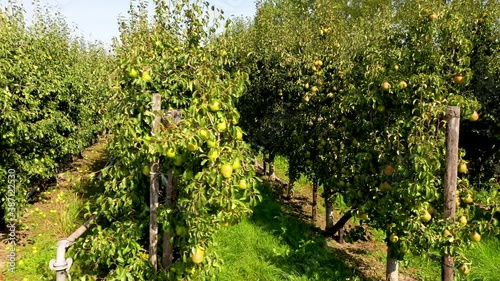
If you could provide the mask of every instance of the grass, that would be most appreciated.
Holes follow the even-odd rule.
[[[500,280],[499,274],[500,256],[500,239],[494,237],[489,239],[485,239],[480,243],[473,244],[470,250],[465,255],[471,258],[473,262],[471,266],[471,273],[466,277],[457,274],[457,280],[478,280],[487,281]],[[430,280],[428,281],[440,280],[440,276],[441,272],[440,263],[423,257],[412,257],[408,265],[401,268],[401,272],[423,281]],[[386,258],[385,247],[375,246],[376,242],[373,242],[373,250],[364,252],[368,261],[376,262],[383,265]],[[295,195],[300,196],[311,197],[311,182],[305,177],[302,174],[300,178],[295,184]],[[288,166],[287,158],[277,156],[274,161],[276,175],[284,180],[288,180],[286,173]],[[335,209],[346,211],[347,207],[340,196],[335,199]],[[384,231],[370,230],[376,241],[382,241],[385,237]],[[324,216],[324,207],[322,198],[318,198],[318,216]],[[353,218],[352,223],[356,224],[357,220]],[[319,195],[323,191],[320,186]]]
[[[499,267],[500,263],[500,239],[492,237],[491,238],[482,240],[480,243],[474,244],[466,254],[466,256],[472,258],[471,272],[467,277],[456,274],[458,275],[458,280],[496,281],[500,279]],[[435,261],[426,259],[419,257],[413,257],[410,262],[410,266],[416,270],[418,279],[423,281],[440,280],[441,268],[439,263]]]
[[[275,201],[271,192],[272,186],[264,184],[259,188],[264,199],[254,209],[253,216],[239,223],[220,230],[214,238],[216,246],[209,250],[217,253],[224,261],[221,271],[216,274],[215,280],[230,281],[287,280],[292,281],[319,280],[378,280],[383,278],[385,259],[385,245],[381,242],[385,235],[383,231],[371,230],[376,242],[364,242],[365,244],[347,244],[342,247],[321,235],[317,227],[293,215],[293,208],[302,208],[302,206],[282,205]],[[84,163],[71,172],[65,172],[63,183],[42,194],[39,201],[33,204],[27,211],[23,220],[26,228],[20,232],[22,244],[18,247],[17,266],[15,274],[6,273],[5,280],[20,281],[35,281],[54,280],[56,275],[48,269],[48,262],[55,257],[57,241],[73,232],[83,221],[80,214],[86,194],[81,194],[87,186],[83,184],[78,188],[73,187],[87,174],[101,165],[90,158],[99,156],[99,152],[82,159]],[[457,280],[476,280],[489,281],[498,280],[498,265],[500,265],[500,239],[490,238],[474,245],[467,254],[473,261],[470,274],[466,279],[462,276]],[[440,279],[440,266],[437,262],[413,256],[409,265],[402,268],[401,272],[423,281]],[[304,176],[296,184],[296,194],[310,198],[311,184]],[[287,162],[284,157],[275,157],[276,176],[286,180]],[[343,201],[339,196],[335,202],[336,209],[346,209]],[[324,215],[323,200],[318,201],[318,216]],[[372,275],[361,268],[370,268]]]
[[[49,261],[56,258],[56,245],[59,239],[66,238],[78,228],[84,221],[82,211],[84,207],[85,195],[81,191],[86,189],[85,183],[86,179],[92,172],[100,169],[104,163],[105,157],[104,147],[106,142],[102,141],[83,152],[83,159],[79,159],[73,163],[70,169],[57,176],[58,184],[41,193],[33,204],[28,207],[22,219],[23,229],[19,229],[16,251],[16,269],[14,273],[2,272],[5,276],[5,280],[18,281],[34,281],[55,280],[55,272],[49,269]]]
[[[26,230],[20,231],[21,241],[17,248],[17,264],[15,273],[5,273],[7,280],[17,281],[21,281],[35,280],[39,281],[55,279],[55,273],[49,269],[49,260],[56,258],[56,245],[58,240],[71,234],[81,221],[79,211],[83,205],[82,201],[73,193],[66,190],[60,190],[52,189],[41,194],[42,200],[30,206],[24,216],[23,220]]]
[[[252,217],[236,225],[223,229],[216,235],[215,240],[217,246],[216,251],[224,260],[224,265],[222,271],[216,275],[216,280],[229,281],[248,280],[246,281],[270,280],[369,280],[359,276],[354,266],[346,263],[346,259],[342,258],[338,252],[327,246],[325,238],[319,235],[313,226],[287,214],[278,203],[274,201],[269,191],[269,187],[264,185],[261,189],[263,200],[255,209]]]
[[[284,157],[280,156],[276,156],[274,160],[275,170],[275,174],[280,178],[286,181],[288,181],[288,177],[287,173],[288,169],[288,160]]]
[[[468,253],[468,256],[474,257],[474,261],[471,267],[471,272],[470,276],[471,280],[483,278],[480,280],[489,281],[498,280],[500,277],[499,269],[500,263],[500,239],[490,238],[478,244]]]

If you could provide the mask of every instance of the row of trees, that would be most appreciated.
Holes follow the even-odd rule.
[[[70,35],[71,31],[60,15],[48,16],[40,5],[36,9],[32,25],[27,26],[23,7],[11,2],[0,11],[0,113],[0,190],[2,217],[1,221],[12,222],[22,215],[23,207],[27,202],[27,190],[45,180],[53,178],[60,168],[60,164],[70,156],[79,153],[96,138],[97,133],[102,132],[104,126],[105,102],[108,98],[108,72],[111,59],[103,48],[86,43],[83,38],[75,38]],[[6,180],[9,169],[11,177],[15,174],[15,186]],[[15,196],[11,192],[15,189]],[[9,184],[13,189],[9,190]]]
[[[239,126],[240,116],[235,106],[237,99],[245,92],[248,82],[248,74],[233,67],[229,55],[231,49],[225,46],[225,38],[216,38],[215,33],[222,21],[221,12],[200,1],[182,0],[170,5],[160,0],[154,2],[155,14],[148,15],[148,8],[142,4],[132,8],[129,19],[121,24],[120,42],[115,45],[117,66],[113,74],[112,122],[111,131],[113,138],[108,147],[112,163],[102,171],[95,184],[103,187],[102,193],[96,195],[90,209],[98,215],[96,227],[73,248],[87,280],[106,279],[115,280],[200,280],[208,276],[222,264],[215,254],[205,256],[205,252],[211,244],[213,234],[216,230],[233,223],[248,215],[260,196],[256,188],[257,180],[249,147],[243,140],[243,132]],[[160,249],[148,248],[148,237],[155,228],[150,228],[150,179],[154,180],[161,178],[158,214]],[[151,102],[154,94],[161,96],[161,111],[152,111]]]
[[[233,58],[240,68],[250,72],[251,87],[238,103],[242,118],[242,126],[249,134],[248,140],[272,160],[275,155],[285,156],[290,162],[289,175],[292,181],[302,174],[311,179],[315,192],[318,185],[323,185],[327,212],[327,229],[335,229],[331,215],[333,196],[340,195],[353,210],[346,217],[356,213],[366,224],[387,232],[388,264],[395,264],[409,253],[424,255],[431,249],[455,256],[458,261],[456,268],[465,273],[469,273],[471,260],[463,255],[465,247],[485,234],[498,233],[497,197],[498,181],[494,179],[494,165],[498,160],[500,134],[496,78],[499,72],[498,23],[500,8],[496,1],[325,1],[277,0],[259,2],[255,20],[251,22],[240,21],[230,37],[239,50]],[[460,175],[458,190],[457,220],[443,220],[443,195],[445,160],[445,109],[457,105],[461,107],[463,119],[460,135]]]
[[[458,270],[467,275],[471,261],[463,255],[465,247],[485,234],[497,233],[498,182],[493,179],[493,166],[498,157],[499,127],[498,97],[495,81],[499,73],[498,22],[500,7],[496,1],[401,1],[259,0],[255,17],[251,22],[240,21],[223,27],[221,12],[203,2],[183,0],[171,5],[159,0],[154,2],[155,15],[148,15],[146,4],[132,6],[128,20],[121,22],[121,35],[114,47],[114,57],[109,57],[100,49],[71,38],[63,20],[39,16],[32,28],[25,27],[22,10],[0,12],[0,60],[0,78],[2,111],[0,173],[14,166],[20,176],[20,186],[53,176],[60,160],[81,150],[103,127],[103,113],[107,112],[113,137],[108,147],[111,161],[92,182],[102,189],[87,206],[97,217],[97,225],[73,248],[86,280],[109,279],[131,280],[206,279],[221,264],[216,254],[204,255],[216,230],[246,217],[259,199],[252,152],[243,137],[256,148],[263,149],[268,159],[280,154],[289,160],[292,181],[302,174],[310,178],[316,191],[323,185],[329,231],[336,231],[332,214],[334,196],[342,196],[355,214],[370,226],[387,233],[388,264],[395,265],[409,253],[421,255],[436,250],[456,257]],[[443,193],[445,161],[445,110],[454,104],[462,107],[462,115],[458,220],[443,220]],[[161,250],[148,249],[150,209],[150,179],[160,179],[160,205],[158,212]],[[162,111],[151,109],[153,95],[160,94]],[[22,188],[17,196],[25,198]],[[393,270],[388,278],[398,276]]]

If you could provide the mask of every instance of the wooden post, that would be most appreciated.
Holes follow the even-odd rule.
[[[149,238],[149,249],[150,261],[153,265],[153,269],[156,273],[157,269],[158,233],[158,222],[157,215],[160,179],[159,174],[159,160],[155,160],[151,165],[150,174],[151,183],[150,184],[150,215]],[[161,120],[161,115],[159,112],[161,109],[161,98],[160,94],[156,93],[152,95],[152,109],[156,114],[152,124],[152,128],[151,135],[155,135],[159,129]]]
[[[456,106],[448,108],[446,112],[447,125],[446,136],[446,171],[444,183],[444,217],[445,221],[455,221],[456,205],[457,172],[458,166],[458,148],[459,138],[460,116],[460,107]],[[453,281],[454,277],[454,261],[452,256],[445,254],[442,261],[442,281]]]
[[[172,262],[173,258],[173,243],[170,241],[172,237],[167,231],[163,233],[162,267],[165,271],[169,268]],[[166,197],[166,204],[167,208],[173,208],[176,202],[176,194],[177,184],[172,172],[170,171],[167,176]]]
[[[317,202],[318,184],[318,180],[315,178],[313,181],[313,194],[312,211],[312,223],[315,224],[317,215]]]
[[[172,171],[169,171],[167,177],[167,184],[165,190],[165,204],[168,209],[174,209],[177,203],[177,180],[174,176]],[[162,247],[162,267],[165,271],[170,267],[173,260],[173,244],[171,241],[172,236],[168,233],[164,231],[162,239],[163,240]],[[179,110],[172,110],[168,112],[168,116],[172,118],[174,123],[177,124],[179,123],[181,118],[181,114]]]

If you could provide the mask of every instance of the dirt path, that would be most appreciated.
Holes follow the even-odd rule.
[[[55,258],[55,245],[59,239],[66,237],[79,227],[83,220],[81,213],[85,198],[79,187],[91,176],[101,169],[107,160],[105,149],[106,137],[102,137],[93,145],[84,150],[80,157],[74,157],[72,162],[67,165],[61,173],[57,174],[52,184],[40,188],[41,192],[36,195],[36,199],[27,208],[22,218],[23,226],[16,231],[17,244],[16,251],[16,270],[14,274],[7,272],[6,263],[7,253],[10,249],[6,239],[8,233],[0,233],[0,280],[40,280],[44,277],[50,276],[48,265],[50,259]]]

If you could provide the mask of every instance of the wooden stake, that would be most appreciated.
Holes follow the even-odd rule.
[[[177,180],[172,171],[169,171],[167,175],[167,184],[165,190],[165,204],[168,209],[175,209],[177,202]],[[168,270],[172,264],[173,258],[173,250],[174,250],[172,241],[171,240],[173,236],[168,233],[164,231],[162,238],[162,266],[163,270]],[[170,110],[167,115],[172,118],[174,123],[177,124],[181,121],[181,112],[178,110]]]
[[[447,126],[446,141],[447,145],[446,150],[446,171],[444,183],[444,217],[445,221],[455,221],[456,205],[457,171],[458,167],[458,148],[459,138],[460,116],[460,107],[456,106],[448,108],[446,112]],[[454,261],[452,256],[445,254],[442,261],[442,281],[453,281],[454,277]]]
[[[159,171],[159,160],[155,160],[151,165],[150,174],[151,183],[150,184],[150,215],[149,238],[149,249],[150,261],[153,265],[153,269],[156,273],[158,264],[157,262],[158,240],[158,226],[157,211],[158,207],[159,187],[160,182]],[[153,104],[152,109],[156,114],[152,124],[152,128],[151,135],[155,135],[159,129],[161,120],[161,116],[159,112],[157,112],[161,110],[161,98],[160,94],[156,93],[152,95],[152,102]]]

